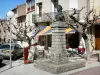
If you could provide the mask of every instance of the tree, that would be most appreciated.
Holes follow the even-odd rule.
[[[5,31],[6,29],[9,33],[10,31],[10,24],[12,29],[11,30],[12,36],[13,34],[16,38],[16,42],[17,40],[22,41],[26,41],[30,47],[31,45],[31,40],[34,39],[34,38],[36,35],[40,30],[40,28],[38,27],[35,26],[37,25],[34,26],[27,23],[29,22],[17,23],[17,21],[12,21],[4,19],[2,20],[0,20],[1,26],[4,27],[6,26]],[[32,34],[35,30],[34,36],[32,36]]]
[[[90,14],[94,11],[92,10],[89,11],[89,13],[88,11],[84,17],[84,22],[83,23],[76,19],[77,18],[73,15],[79,14],[80,14],[80,13],[83,9],[83,7],[80,11],[79,9],[77,14],[76,12],[77,10],[74,8],[73,11],[75,12],[70,15],[69,14],[69,18],[73,21],[73,25],[72,23],[68,23],[66,20],[66,23],[70,25],[76,30],[80,33],[80,40],[83,36],[84,41],[85,39],[85,44],[87,52],[89,51],[89,41],[88,43],[89,39],[89,36],[88,38],[87,31],[88,27],[92,26],[92,24],[93,26],[95,22],[92,20],[92,23],[89,19]],[[94,18],[93,17],[93,19],[94,19]]]
[[[80,14],[80,13],[83,10],[83,8],[81,10],[78,11],[78,13],[76,12],[77,10],[75,8],[73,9],[74,12],[72,14],[67,16],[67,20],[65,20],[67,25],[68,23],[69,27],[71,27],[80,33],[80,40],[81,40],[81,38],[83,38],[85,42],[85,46],[86,46],[87,60],[89,60],[90,57],[92,52],[93,52],[94,49],[94,45],[93,45],[93,36],[91,35],[89,36],[87,31],[89,27],[93,26],[94,25],[96,24],[97,19],[99,19],[98,17],[100,16],[100,15],[95,15],[94,12],[93,12],[94,10],[93,9],[88,12],[86,12],[85,16],[84,16],[84,22],[83,23],[79,21],[79,19],[78,19],[73,15]],[[89,50],[89,39],[92,47],[92,51]],[[93,17],[92,20],[89,19],[91,14],[93,14]],[[72,20],[71,23],[68,18],[70,18]],[[72,22],[72,21],[74,21]],[[66,17],[66,16],[65,16]]]
[[[98,18],[99,15],[96,16],[95,14],[92,19],[93,20],[89,20],[90,16],[90,15],[94,13],[93,11],[95,11],[93,9],[88,12],[87,11],[85,15],[83,15],[84,17],[84,22],[82,22],[84,23],[80,22],[79,16],[80,18],[80,14],[85,7],[81,8],[83,9],[78,10],[74,8],[72,9],[73,13],[69,14],[70,13],[66,13],[69,11],[63,11],[63,12],[65,19],[66,24],[70,27],[74,29],[80,33],[80,38],[81,40],[82,36],[85,41],[86,49],[88,53],[89,51],[89,41],[88,43],[90,37],[90,40],[90,41],[93,48],[94,49],[92,38],[92,35],[91,37],[88,36],[87,31],[90,26],[93,26]],[[56,20],[51,17],[50,15],[45,13],[51,20],[51,22],[55,22]],[[77,15],[78,15],[78,17],[74,17]]]

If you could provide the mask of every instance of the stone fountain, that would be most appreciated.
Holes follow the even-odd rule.
[[[68,26],[67,25],[64,21],[64,16],[62,12],[62,8],[59,4],[57,10],[58,10],[58,14],[55,16],[56,22],[52,23],[51,27],[52,31],[52,45],[50,49],[50,51],[51,51],[49,60],[36,60],[34,64],[35,67],[43,70],[49,72],[56,74],[63,73],[61,72],[66,72],[72,70],[80,68],[85,66],[85,61],[77,61],[79,60],[72,62],[71,60],[70,62],[67,56],[66,45],[65,31]]]

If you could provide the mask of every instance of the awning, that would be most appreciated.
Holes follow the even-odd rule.
[[[39,33],[42,31],[48,26],[43,26],[40,28],[40,32],[37,34],[39,35],[43,35]],[[33,36],[37,33],[35,32],[36,31],[32,32],[32,36]]]
[[[44,26],[40,29],[42,30],[36,35],[45,35],[52,34],[52,31],[50,26]],[[66,28],[65,32],[66,30],[66,34],[75,33],[77,31],[74,29],[70,28]]]
[[[75,33],[77,31],[74,29],[70,28],[66,28],[66,34]]]
[[[35,34],[35,32],[32,32],[32,36],[36,35]]]
[[[41,30],[37,35],[45,35],[47,33],[51,33],[51,27],[49,26],[43,26],[42,28],[42,32]]]

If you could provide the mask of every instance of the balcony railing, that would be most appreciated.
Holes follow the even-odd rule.
[[[52,12],[48,13],[44,13],[40,16],[39,14],[33,15],[32,18],[33,23],[40,22],[46,22],[51,21],[55,19],[54,17],[54,13]]]
[[[53,22],[51,21],[55,20],[55,15],[56,17],[57,12],[51,12],[47,13],[43,13],[42,15],[36,14],[32,16],[32,21],[33,23],[46,22]],[[66,10],[68,11],[63,11],[63,13],[66,19],[67,19],[68,15],[74,12],[71,10]],[[75,15],[75,17],[79,18],[78,15]]]

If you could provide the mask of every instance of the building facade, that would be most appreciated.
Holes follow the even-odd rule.
[[[91,26],[91,29],[90,29],[90,35],[92,37],[91,39],[92,39],[92,41],[93,43],[92,43],[92,46],[90,46],[90,48],[92,50],[93,48],[94,47],[95,50],[100,50],[100,33],[99,33],[100,32],[100,17],[98,17],[100,15],[100,3],[99,3],[99,0],[90,0],[90,10],[92,10],[93,8],[94,12],[91,14],[90,19],[93,19],[93,17],[95,14],[96,20],[95,20],[95,24]],[[94,46],[92,47],[92,46]]]
[[[13,9],[12,11],[16,14],[14,18],[13,17],[12,21],[17,19],[17,23],[27,22],[26,23],[28,24],[26,25],[31,25],[35,27],[36,26],[42,27],[43,26],[50,26],[52,24],[52,20],[55,20],[55,12],[57,12],[56,4],[60,4],[63,8],[63,11],[66,11],[69,15],[71,12],[69,11],[73,8],[75,8],[79,10],[83,7],[85,7],[82,11],[80,15],[79,16],[79,20],[83,20],[84,19],[84,15],[92,9],[94,9],[94,12],[90,17],[90,20],[94,19],[93,18],[94,13],[95,15],[100,15],[100,7],[99,0],[81,0],[83,1],[79,0],[26,0],[26,4],[20,5]],[[95,49],[100,49],[99,42],[98,42],[100,39],[97,37],[100,35],[96,33],[99,31],[99,24],[97,23],[96,25],[92,25],[89,29],[88,27],[88,36],[90,37],[89,40],[89,49],[92,50],[93,50],[93,46],[94,48]],[[94,43],[91,43],[92,42]]]
[[[63,10],[63,12],[66,12],[67,14],[71,14],[72,10],[72,8],[76,8],[78,10],[82,9],[82,7],[85,7],[80,14],[80,16],[78,15],[75,16],[80,20],[83,20],[84,18],[83,14],[84,16],[85,14],[85,13],[89,11],[90,6],[88,5],[89,1],[90,0],[81,0],[83,1],[77,0],[35,0],[35,14],[32,18],[33,23],[37,24],[40,28],[43,26],[50,26],[52,23],[54,19],[55,21],[55,16],[57,12],[56,4],[58,4],[62,6]],[[44,39],[46,37],[45,35]]]
[[[87,0],[81,0],[83,1],[77,0],[35,0],[35,13],[36,17],[35,21],[41,22],[45,21],[43,22],[48,21],[49,21],[50,17],[49,19],[47,15],[44,15],[48,13],[54,20],[54,14],[53,16],[54,12],[57,12],[56,4],[60,4],[62,6],[63,10],[64,11],[65,11],[70,14],[70,10],[73,8],[79,9],[78,10],[82,8],[82,7],[86,7],[86,8],[84,8],[84,9],[81,13],[81,15],[85,15],[85,14],[87,10],[87,6],[89,6],[87,4]],[[83,19],[83,16],[80,16],[80,19]]]
[[[27,22],[26,21],[26,4],[21,4],[23,5],[18,5],[17,8],[17,23],[19,24]]]
[[[2,24],[1,22],[0,25],[0,43],[4,43],[6,40],[6,31],[5,28],[7,27],[2,27],[1,23]],[[2,19],[1,20],[2,22]]]
[[[35,12],[35,1],[33,0],[26,0],[26,20],[27,24],[34,26],[34,23],[32,21],[32,16],[34,16]]]

